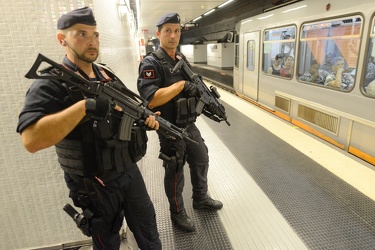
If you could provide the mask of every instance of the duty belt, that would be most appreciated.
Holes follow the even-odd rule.
[[[109,182],[119,177],[125,173],[119,173],[115,171],[111,171],[113,172],[106,173],[102,175],[97,177],[98,178],[105,183]],[[73,174],[69,173],[67,174],[77,183],[81,183],[83,179],[84,178],[88,178],[86,177]]]

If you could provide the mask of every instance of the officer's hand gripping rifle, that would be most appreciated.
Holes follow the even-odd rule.
[[[202,80],[200,75],[194,74],[188,65],[187,65],[182,58],[174,67],[173,72],[176,72],[181,69],[185,77],[191,82],[197,85],[197,89],[199,93],[197,94],[198,102],[196,106],[196,111],[199,116],[202,113],[211,119],[218,122],[225,121],[230,127],[230,123],[227,120],[227,118],[224,106],[218,101],[220,95],[217,90],[215,86],[211,86],[209,90]],[[207,108],[211,106],[213,108]]]
[[[80,89],[85,96],[91,96],[89,97],[108,99],[113,102],[121,108],[124,115],[121,122],[119,133],[119,138],[122,140],[130,140],[131,136],[131,131],[134,121],[140,124],[151,115],[155,116],[155,120],[159,122],[159,131],[163,133],[167,138],[174,139],[183,139],[197,144],[197,142],[189,138],[188,134],[185,130],[178,127],[152,112],[147,107],[147,101],[130,90],[117,78],[118,81],[109,81],[105,82],[97,81],[90,81],[84,78],[41,54],[39,54],[31,69],[29,71],[25,76],[26,78],[33,79],[47,79],[56,80],[71,84]],[[38,74],[38,70],[42,62],[44,62],[50,65],[55,69],[56,74]]]

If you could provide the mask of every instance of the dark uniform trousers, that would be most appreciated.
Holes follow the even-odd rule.
[[[208,186],[207,183],[207,176],[209,164],[208,148],[206,146],[199,130],[193,123],[188,127],[187,132],[191,135],[191,139],[199,143],[197,145],[186,142],[186,146],[187,162],[189,166],[192,186],[193,190],[193,200],[202,200],[207,197]],[[184,204],[182,194],[185,180],[183,167],[179,167],[176,169],[173,165],[172,168],[168,162],[164,162],[165,172],[164,181],[165,191],[169,201],[171,212],[176,213],[184,210]],[[161,144],[162,152],[165,152],[162,147],[167,147],[168,143],[166,138],[161,136]],[[165,150],[169,150],[165,148]]]
[[[123,208],[127,224],[133,233],[138,245],[140,249],[162,249],[157,228],[154,207],[147,192],[143,178],[136,164],[128,164],[126,173],[115,179],[106,183],[103,188],[104,192],[110,196],[108,199],[113,209],[118,210],[117,206]],[[103,214],[103,210],[95,206],[91,203],[88,207],[94,212],[94,216],[91,221],[93,245],[93,250],[100,249],[120,249],[120,238],[118,232],[111,232],[106,221],[114,221],[114,218],[104,218],[107,216]],[[69,175],[65,174],[65,178],[68,186],[71,192],[69,196],[74,197],[74,193],[78,191],[78,184],[71,179],[69,179]],[[113,211],[113,214],[117,214],[119,211]]]

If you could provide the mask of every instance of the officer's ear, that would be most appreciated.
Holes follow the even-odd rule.
[[[62,46],[65,46],[65,38],[63,34],[59,33],[57,34],[57,38],[59,42]]]

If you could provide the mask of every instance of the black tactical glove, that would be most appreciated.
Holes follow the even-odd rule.
[[[96,99],[92,98],[88,98],[87,97],[85,106],[86,108],[86,114],[90,117],[94,119],[99,121],[104,120],[107,118],[111,111],[114,106],[115,106],[113,102],[111,102],[107,99],[102,99],[98,98]]]
[[[197,94],[197,85],[194,83],[189,81],[185,81],[184,88],[183,87],[184,92],[188,94],[190,96],[196,96]]]
[[[212,114],[216,113],[215,112],[216,106],[214,102],[211,102],[207,105],[206,105],[205,109]]]

